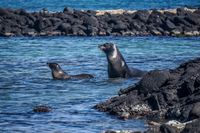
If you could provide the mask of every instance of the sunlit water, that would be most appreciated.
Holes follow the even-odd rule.
[[[174,9],[180,7],[198,8],[200,5],[200,1],[198,0],[1,0],[0,3],[0,8],[10,8],[17,9],[24,8],[28,11],[41,11],[42,9],[46,9],[50,11],[62,11],[66,7],[70,7],[77,10],[114,10],[118,9],[131,10],[147,10],[156,8],[157,9]]]
[[[123,55],[129,66],[149,71],[156,69],[163,69],[167,70],[176,68],[183,62],[199,57],[200,51],[200,38],[183,38],[161,37],[14,37],[12,38],[0,38],[0,132],[76,132],[83,133],[94,132],[98,133],[107,130],[115,129],[116,130],[127,130],[144,131],[148,128],[143,126],[149,121],[143,119],[142,120],[134,119],[125,121],[116,119],[116,117],[107,115],[103,112],[93,109],[93,106],[118,94],[119,89],[123,89],[139,81],[139,78],[122,79],[108,80],[107,71],[107,62],[105,54],[98,49],[98,45],[108,42],[115,43]],[[63,70],[70,75],[83,73],[87,73],[93,75],[95,79],[71,80],[53,80],[50,69],[46,66],[46,62],[55,62],[59,64]],[[35,113],[32,111],[36,106],[45,105],[51,108],[52,113]]]
[[[139,81],[140,78],[120,79],[112,80],[107,77],[107,61],[104,53],[98,50],[98,45],[108,42],[115,43],[123,55],[129,66],[149,71],[156,69],[163,69],[167,70],[176,68],[183,62],[199,57],[200,51],[200,38],[183,38],[161,37],[14,37],[12,38],[0,38],[0,132],[34,132],[58,132],[99,133],[106,130],[125,130],[144,131],[149,128],[142,126],[149,121],[142,118],[142,120],[134,119],[125,121],[116,119],[116,117],[107,115],[105,112],[100,112],[92,108],[95,105],[112,97],[117,95],[119,89],[123,89]],[[0,8],[10,8],[17,9],[24,8],[28,11],[39,11],[44,8],[50,11],[62,11],[66,7],[70,7],[77,10],[111,10],[115,9],[134,10],[151,9],[155,8],[160,9],[170,9],[180,7],[189,7],[196,8],[200,6],[200,0],[187,1],[177,0],[169,0],[165,1],[161,0],[117,0],[105,0],[103,1],[97,0],[33,0],[0,0]],[[46,62],[55,62],[59,64],[63,70],[69,74],[75,74],[86,73],[91,74],[95,77],[94,79],[72,80],[53,80],[50,69],[46,66]],[[35,113],[32,111],[36,106],[45,105],[51,108],[52,113]]]

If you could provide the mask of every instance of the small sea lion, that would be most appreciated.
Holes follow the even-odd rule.
[[[54,79],[80,79],[95,78],[93,76],[89,74],[85,74],[73,75],[69,75],[63,71],[57,63],[46,63],[49,68],[51,69],[52,73],[53,80]]]
[[[125,78],[136,77],[140,77],[144,76],[147,72],[148,71],[144,71],[134,68],[129,68],[124,59],[122,55],[115,44],[111,43],[106,43],[102,45],[99,45],[98,47],[99,49],[105,52],[107,58],[108,64],[108,77],[111,78],[120,78],[118,77]]]

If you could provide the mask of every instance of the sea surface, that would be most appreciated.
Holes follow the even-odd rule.
[[[40,11],[44,9],[51,11],[62,11],[66,7],[70,7],[77,10],[114,10],[118,9],[131,10],[147,10],[156,8],[157,9],[174,9],[178,7],[196,8],[200,7],[200,0],[0,0],[0,8],[10,8],[17,9],[24,8],[28,11]]]
[[[31,133],[42,132],[64,132],[69,133],[73,132],[82,133],[99,133],[106,130],[125,130],[144,131],[149,128],[143,126],[149,121],[144,119],[119,120],[114,116],[110,116],[93,108],[93,106],[110,98],[118,94],[119,89],[123,89],[139,81],[140,78],[120,79],[108,79],[107,72],[107,62],[105,54],[97,48],[98,46],[107,42],[111,42],[117,45],[129,66],[149,71],[156,69],[162,69],[167,70],[175,68],[186,61],[200,56],[200,37],[181,38],[169,37],[13,37],[7,38],[1,37],[0,40],[0,132],[27,132]],[[72,75],[75,74],[86,73],[91,74],[96,78],[92,79],[72,80],[53,80],[50,69],[47,67],[46,62],[57,62],[65,72]],[[32,110],[36,107],[43,105],[48,106],[53,111],[50,113],[34,113]]]
[[[104,112],[100,112],[92,107],[93,106],[108,99],[117,95],[119,90],[134,84],[140,80],[140,78],[120,79],[108,79],[107,72],[107,62],[105,54],[97,48],[98,46],[107,42],[111,42],[117,45],[129,66],[144,70],[150,71],[156,69],[163,69],[165,70],[174,69],[182,63],[200,56],[200,37],[189,37],[185,38],[167,37],[64,37],[56,37],[0,37],[0,132],[5,133],[19,133],[23,132],[32,133],[40,132],[61,133],[61,132],[68,133],[76,132],[77,133],[99,133],[106,130],[125,130],[144,131],[149,128],[144,126],[150,120],[142,119],[120,120],[113,116],[108,115]],[[28,11],[39,11],[44,8],[50,11],[61,11],[67,6],[77,10],[107,10],[120,9],[129,10],[150,9],[154,8],[161,9],[161,8],[168,9],[176,8],[182,6],[196,8],[200,6],[199,0],[130,0],[103,0],[34,0],[0,0],[0,8],[10,8],[17,9],[24,8]],[[51,71],[46,64],[48,62],[55,62],[59,64],[64,71],[70,75],[85,73],[93,75],[95,79],[69,80],[52,80]],[[49,106],[52,112],[48,113],[35,113],[31,110],[42,105]]]

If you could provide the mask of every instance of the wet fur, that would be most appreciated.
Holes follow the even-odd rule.
[[[106,54],[107,59],[108,63],[108,77],[111,78],[119,78],[119,77],[123,78],[136,77],[140,77],[144,76],[147,72],[148,71],[144,71],[134,68],[129,68],[120,52],[115,44],[111,43],[106,43],[102,45],[100,45],[98,46],[100,50],[104,51]]]
[[[49,68],[50,68],[52,73],[52,77],[55,79],[80,79],[95,78],[93,76],[89,74],[85,74],[73,75],[69,75],[63,71],[57,63],[46,63]]]

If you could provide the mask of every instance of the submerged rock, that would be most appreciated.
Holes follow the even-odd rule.
[[[33,112],[42,113],[47,113],[52,111],[48,108],[50,107],[44,106],[38,106],[40,107],[36,107],[34,110],[33,108]]]
[[[107,130],[109,131],[105,131],[101,133],[142,133],[138,131],[139,132],[135,132],[131,130],[121,130],[117,131],[113,130]]]

